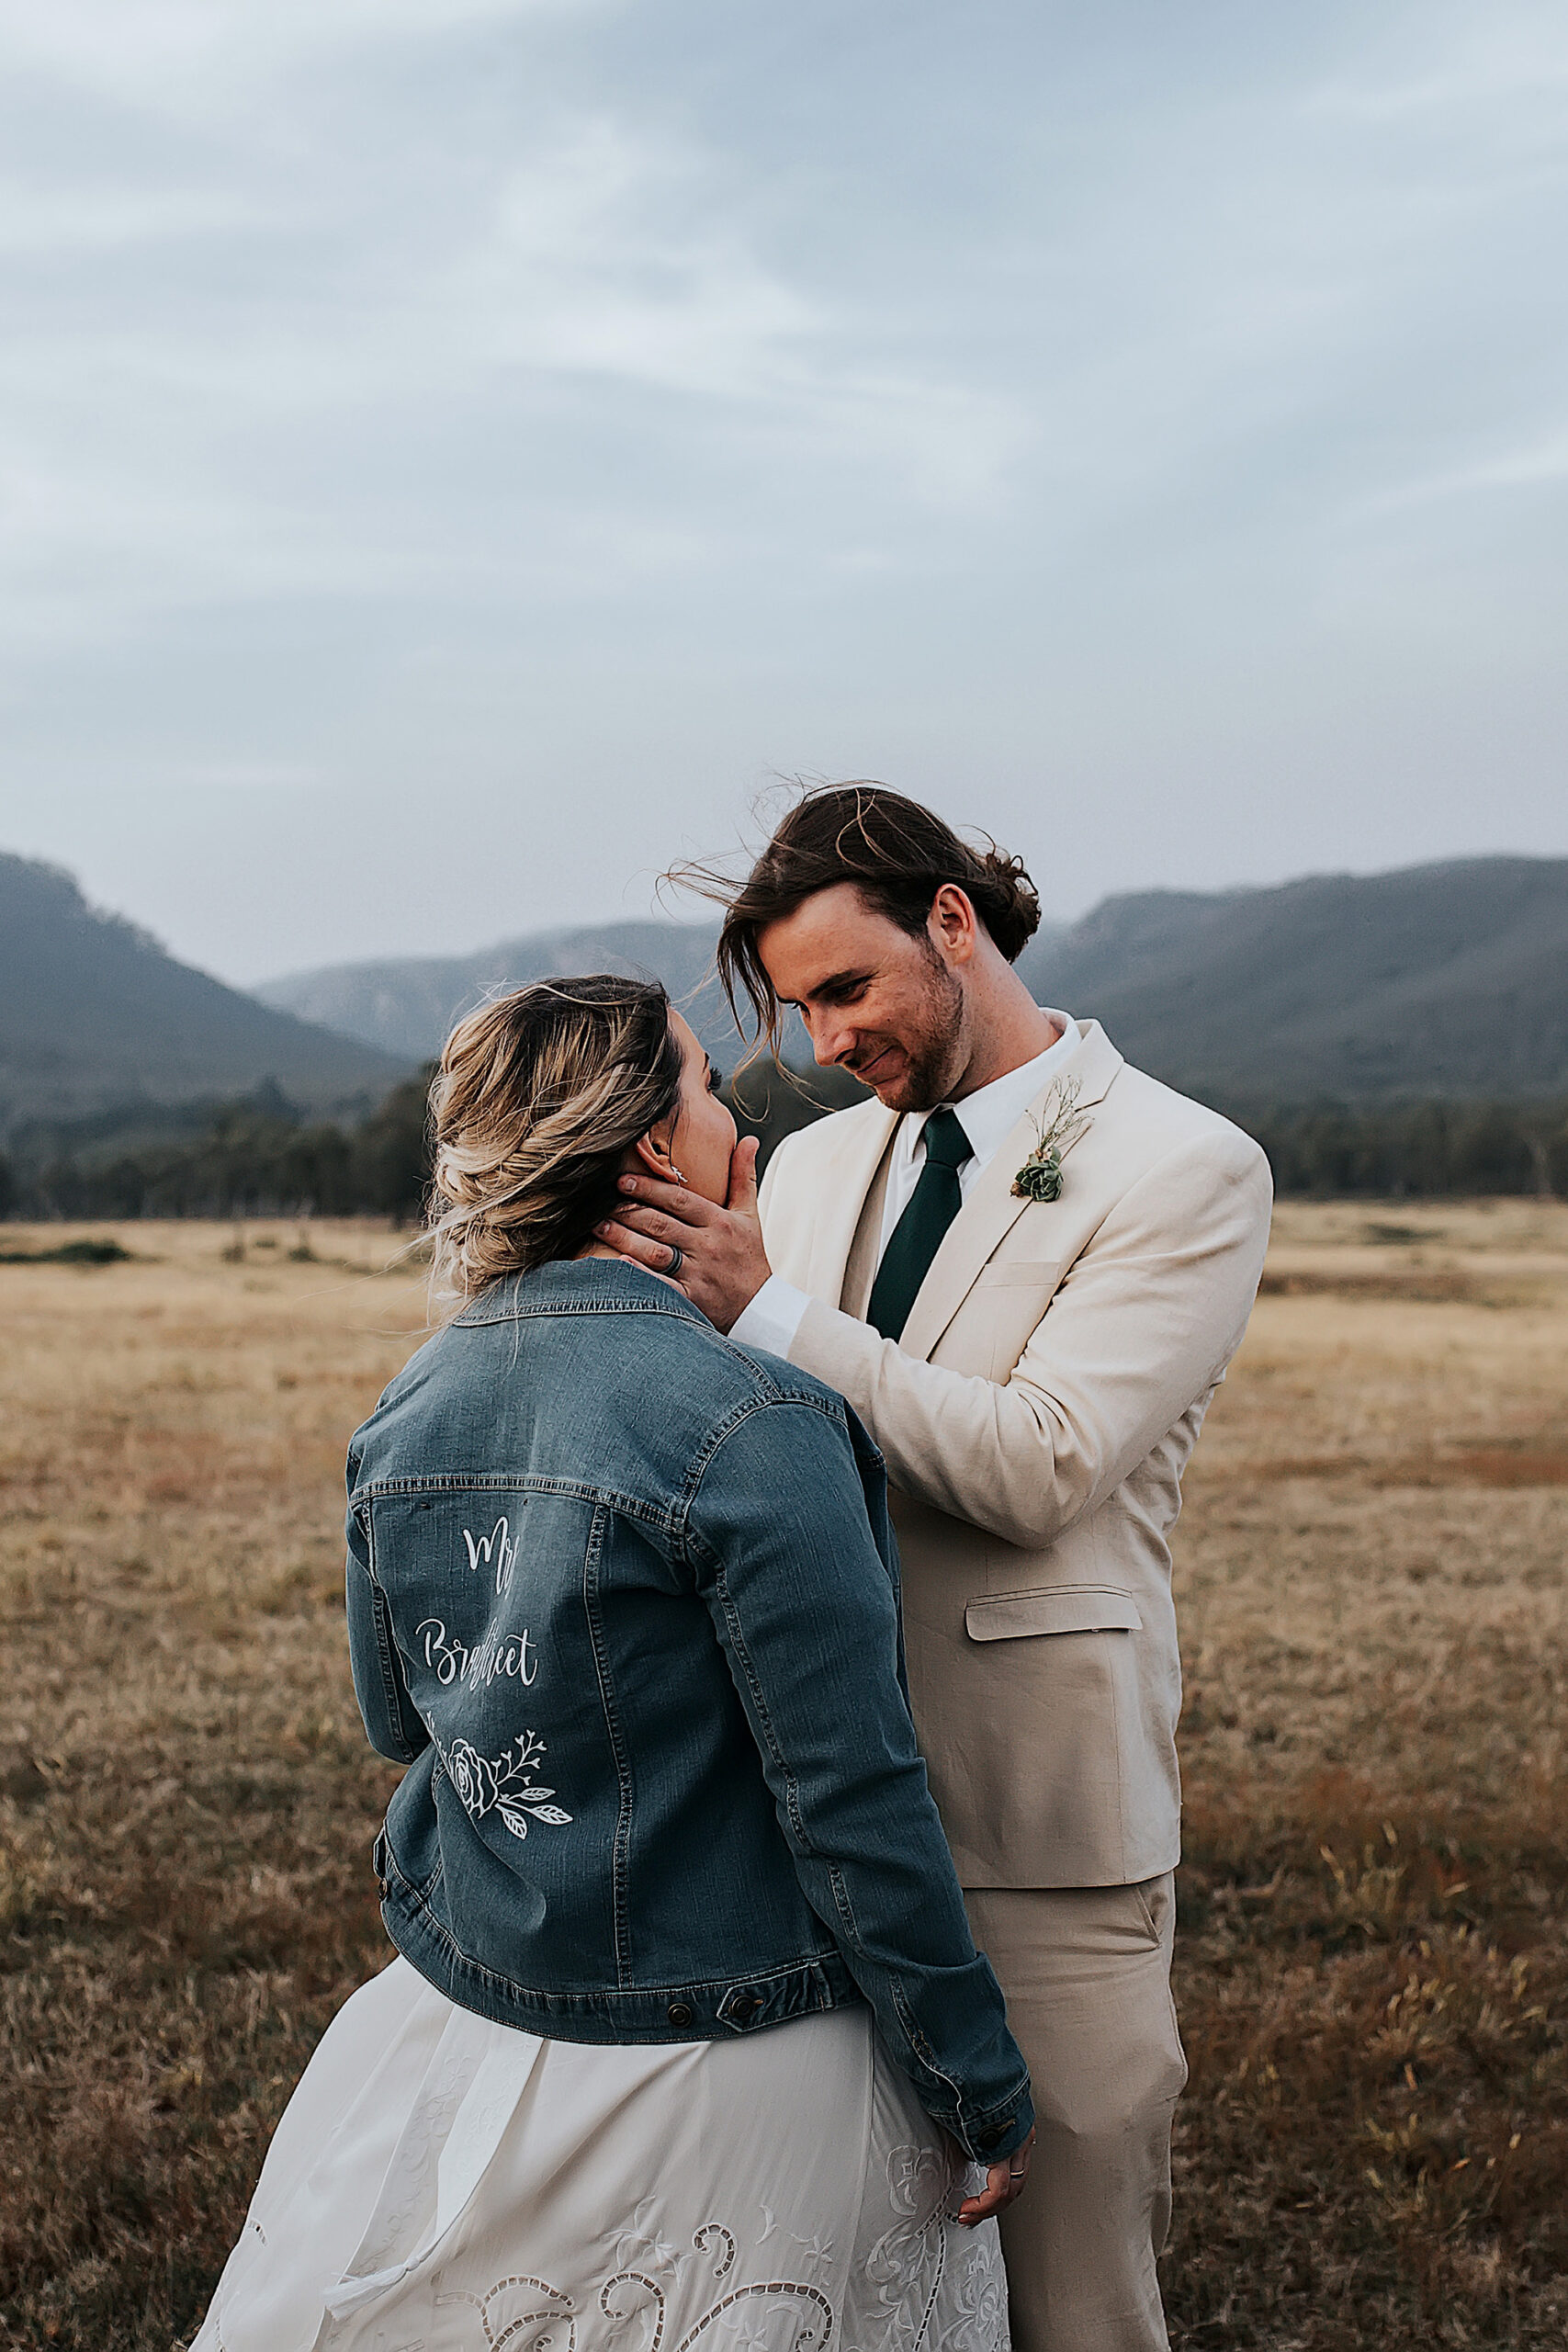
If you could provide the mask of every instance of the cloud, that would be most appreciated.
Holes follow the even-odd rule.
[[[382,56],[396,47],[442,46],[473,33],[565,12],[591,13],[599,0],[22,0],[8,10],[2,40],[12,68],[93,95],[120,108],[209,124],[214,107],[252,106],[266,85],[366,51]]]
[[[917,370],[866,367],[864,325],[840,299],[807,291],[784,270],[768,264],[737,220],[734,160],[600,115],[570,127],[505,177],[495,204],[493,231],[467,262],[454,289],[498,365],[525,373],[601,378],[628,388],[769,415],[772,438],[897,469],[912,493],[942,503],[986,498],[1031,436],[1026,410],[1015,400]]]
[[[1408,19],[1388,21],[1379,42],[1377,19],[1369,19],[1370,46],[1374,51],[1355,75],[1329,75],[1308,97],[1310,108],[1356,123],[1400,132],[1431,124],[1450,132],[1455,123],[1492,119],[1516,149],[1534,120],[1550,114],[1561,124],[1568,92],[1568,26],[1555,5],[1519,5],[1512,4],[1481,11],[1451,6],[1422,10],[1427,39],[1411,43]],[[1379,46],[1397,53],[1383,62],[1375,53]],[[1412,50],[1421,62],[1411,70]]]
[[[1563,564],[1539,516],[1562,470],[1562,326],[1548,269],[1564,237],[1568,28],[1536,0],[1256,11],[1235,0],[955,13],[937,0],[800,0],[789,12],[671,0],[14,0],[1,21],[0,615],[13,648],[1,837],[51,842],[44,812],[66,778],[109,776],[145,823],[149,917],[178,941],[177,887],[275,795],[338,807],[336,842],[376,836],[377,878],[344,918],[396,947],[439,888],[417,844],[434,777],[486,840],[525,842],[559,904],[624,906],[625,873],[662,864],[661,831],[705,835],[768,768],[888,769],[933,791],[976,775],[1024,828],[1055,777],[1054,903],[1123,880],[1141,855],[1197,882],[1235,872],[1252,780],[1317,760],[1315,859],[1350,863],[1374,803],[1426,825],[1445,773],[1463,811],[1466,745],[1562,608]],[[1486,823],[1543,830],[1568,723],[1541,682],[1514,784],[1488,782]],[[489,873],[452,880],[446,938],[485,933]],[[247,856],[253,932],[306,918]],[[1291,864],[1294,819],[1270,807],[1249,873]],[[318,961],[344,943],[295,932],[248,968]],[[545,803],[561,777],[596,815],[592,845]]]
[[[0,219],[0,263],[18,275],[20,326],[0,360],[0,489],[10,524],[3,591],[25,639],[91,642],[211,599],[447,594],[459,578],[586,582],[589,550],[604,582],[647,576],[659,549],[686,571],[728,555],[732,522],[648,512],[657,479],[711,469],[832,469],[935,511],[985,512],[1032,436],[1026,402],[920,356],[895,355],[855,304],[763,248],[746,159],[730,147],[615,107],[537,95],[471,154],[452,122],[425,123],[422,79],[400,70],[367,100],[343,52],[434,40],[458,80],[479,69],[465,43],[542,13],[538,6],[362,7],[337,3],[323,9],[75,8],[21,11],[22,52],[124,103],[174,85],[206,139],[167,149],[131,140],[61,171],[72,141],[52,142]],[[649,439],[655,479],[608,498],[580,478],[562,492],[536,483],[531,528],[503,549],[464,491],[451,500],[446,533],[432,532],[406,458],[442,420],[472,446],[471,470],[530,447],[570,476],[588,440],[629,430]],[[254,105],[220,148],[211,129],[257,62],[270,74],[313,76],[285,156],[269,109]],[[353,170],[334,135],[367,106],[379,129],[407,127],[410,164]],[[579,404],[591,386],[607,405],[594,429]],[[77,598],[47,588],[75,571]],[[464,472],[444,449],[436,470]]]
[[[464,268],[458,289],[497,361],[514,368],[604,376],[636,386],[728,401],[777,397],[781,382],[808,373],[810,347],[824,341],[828,324],[820,308],[766,266],[738,229],[723,224],[715,172],[694,150],[638,136],[622,122],[602,115],[572,127],[505,176],[494,204],[492,232]]]
[[[113,184],[41,189],[15,182],[0,184],[0,256],[37,255],[40,258],[121,254],[132,249],[195,238],[229,237],[266,227],[274,217],[269,210],[231,192],[197,187],[151,190]]]
[[[1568,427],[1562,427],[1542,436],[1445,472],[1422,478],[1391,489],[1368,503],[1368,511],[1391,513],[1491,493],[1550,488],[1568,482]]]

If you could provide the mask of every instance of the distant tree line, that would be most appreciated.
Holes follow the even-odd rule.
[[[1568,1102],[1537,1103],[1426,1101],[1403,1105],[1350,1108],[1335,1103],[1236,1116],[1268,1151],[1278,1192],[1293,1195],[1405,1197],[1540,1194],[1568,1198]]]
[[[419,1217],[429,1176],[424,1122],[428,1076],[398,1086],[369,1116],[356,1124],[309,1120],[268,1083],[250,1097],[211,1108],[198,1132],[117,1144],[112,1136],[65,1149],[17,1151],[0,1164],[0,1215],[39,1220],[381,1215],[404,1224]]]
[[[405,1225],[422,1216],[429,1178],[425,1112],[429,1072],[400,1086],[358,1124],[308,1119],[268,1083],[247,1098],[209,1109],[191,1132],[117,1139],[114,1131],[28,1143],[0,1160],[0,1217],[53,1220],[380,1215]],[[1330,1104],[1231,1113],[1266,1148],[1280,1193],[1323,1197],[1408,1197],[1531,1193],[1568,1198],[1568,1102],[1537,1104],[1427,1102],[1377,1109]],[[838,1072],[784,1075],[759,1066],[723,1090],[743,1129],[761,1136],[764,1159],[784,1136],[862,1094]]]

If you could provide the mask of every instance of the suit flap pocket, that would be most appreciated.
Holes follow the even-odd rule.
[[[1061,1274],[1061,1261],[1034,1261],[1017,1260],[999,1260],[987,1263],[976,1278],[976,1288],[1024,1287],[1054,1289]]]
[[[981,1642],[1027,1636],[1112,1630],[1140,1631],[1143,1622],[1132,1595],[1117,1588],[1074,1585],[1043,1588],[971,1600],[965,1608],[965,1625],[971,1639]]]

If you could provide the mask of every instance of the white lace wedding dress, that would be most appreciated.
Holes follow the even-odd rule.
[[[611,2047],[541,2040],[458,2009],[400,1959],[352,1996],[325,2034],[276,2130],[248,2216],[192,2352],[1007,2352],[1006,2290],[996,2223],[964,2231],[949,2218],[977,2171],[961,2178],[862,2007],[808,2017],[733,2041]]]

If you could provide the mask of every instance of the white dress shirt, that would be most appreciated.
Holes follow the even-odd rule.
[[[958,1117],[974,1152],[959,1170],[961,1201],[966,1198],[1024,1112],[1046,1084],[1061,1077],[1082,1039],[1073,1017],[1054,1008],[1042,1008],[1061,1033],[1042,1054],[949,1106]],[[729,1336],[739,1344],[787,1357],[810,1296],[778,1275],[771,1275],[733,1324]],[[931,1110],[906,1113],[894,1139],[885,1195],[877,1264],[916,1188],[925,1159],[924,1130]]]

